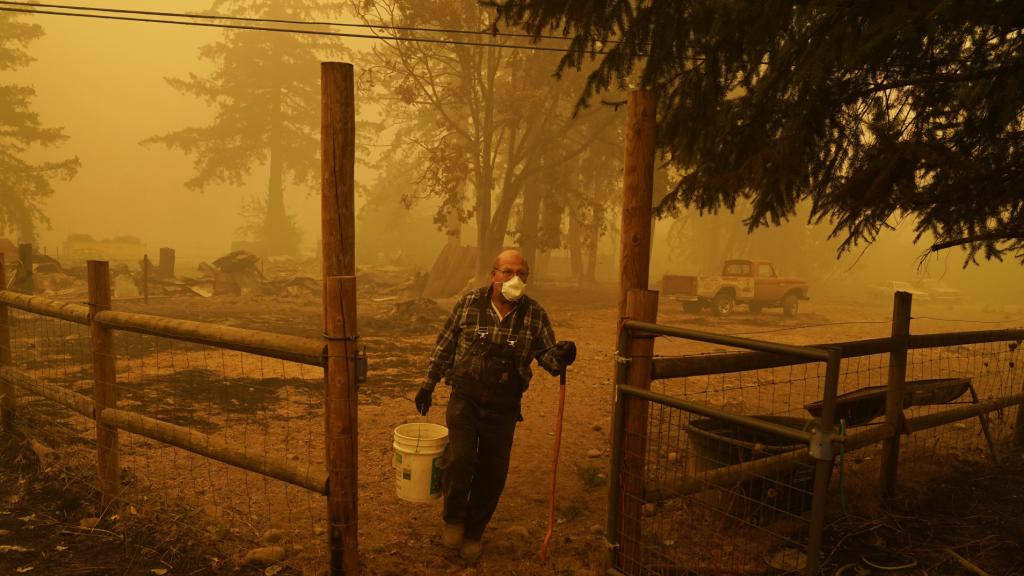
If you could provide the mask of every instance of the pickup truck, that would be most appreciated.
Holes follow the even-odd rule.
[[[746,260],[726,260],[720,276],[701,277],[697,276],[665,275],[662,279],[661,290],[664,295],[682,302],[684,311],[692,313],[700,312],[704,308],[710,308],[715,315],[729,315],[738,304],[745,304],[754,315],[769,307],[781,307],[785,316],[795,316],[798,310],[799,300],[808,300],[808,283],[798,278],[777,276],[774,267],[770,262]]]

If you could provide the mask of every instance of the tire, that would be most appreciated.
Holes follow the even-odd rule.
[[[682,303],[684,313],[696,314],[700,312],[702,308],[701,302],[693,302],[687,301]]]
[[[733,296],[729,293],[718,293],[712,300],[711,308],[713,313],[717,316],[722,316],[729,315],[733,310],[735,303]]]
[[[784,315],[790,317],[794,316],[798,313],[799,303],[798,297],[794,294],[787,294],[782,301],[782,306]]]
[[[761,304],[755,303],[751,303],[748,305],[750,313],[756,315],[761,313],[763,308]]]

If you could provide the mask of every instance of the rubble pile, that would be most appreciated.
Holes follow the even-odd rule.
[[[247,251],[237,250],[211,261],[198,264],[198,277],[186,277],[161,274],[161,268],[141,259],[134,267],[124,263],[110,265],[112,296],[117,299],[141,298],[148,292],[148,297],[196,296],[206,298],[217,296],[265,296],[289,298],[320,298],[323,290],[321,279],[306,274],[319,272],[320,261],[289,259],[274,259],[266,261]],[[394,265],[359,266],[357,288],[361,298],[385,307],[393,304],[394,308],[389,314],[384,307],[380,312],[393,317],[435,319],[439,310],[433,300],[420,299],[428,278],[424,272]],[[9,288],[61,299],[84,300],[88,298],[86,266],[63,268],[57,260],[41,255],[35,255],[31,278],[24,272],[18,263],[8,266]]]
[[[395,321],[400,321],[412,323],[430,323],[445,319],[448,314],[435,300],[427,298],[416,298],[395,303],[389,313],[389,318]]]

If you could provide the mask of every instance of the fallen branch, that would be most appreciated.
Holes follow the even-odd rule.
[[[958,554],[950,548],[946,547],[944,551],[955,560],[964,568],[970,572],[979,576],[990,576],[989,574],[965,558]]]

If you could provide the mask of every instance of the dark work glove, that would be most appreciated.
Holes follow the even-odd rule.
[[[432,388],[428,387],[421,387],[417,393],[415,399],[415,405],[417,410],[421,415],[425,416],[432,404]]]
[[[576,344],[572,341],[560,341],[555,344],[555,353],[554,355],[560,367],[564,370],[564,368],[572,364],[576,358]]]

